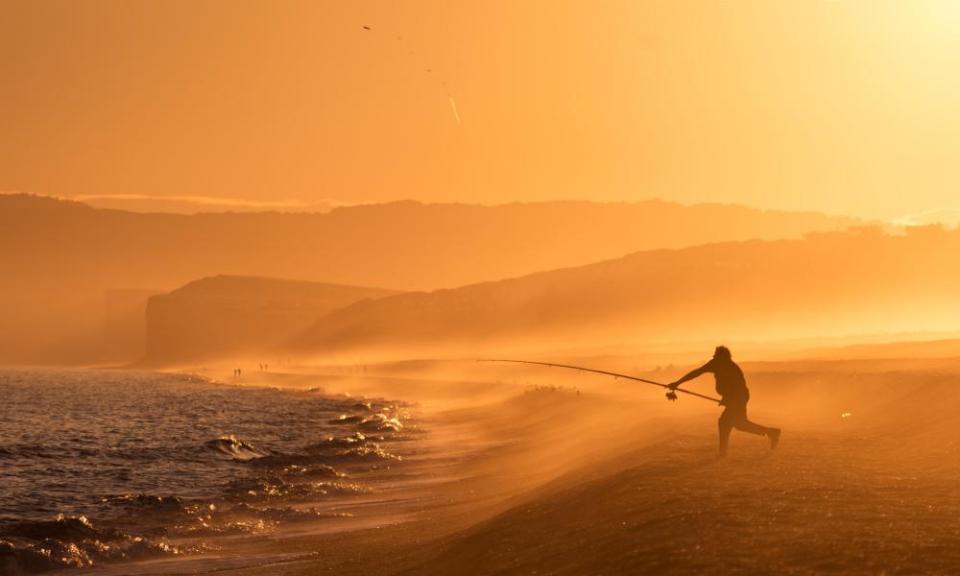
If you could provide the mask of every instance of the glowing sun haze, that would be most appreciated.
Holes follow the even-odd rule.
[[[960,7],[954,2],[570,2],[554,0],[456,2],[47,1],[8,0],[0,4],[0,127],[0,189],[66,196],[131,195],[244,199],[249,202],[308,204],[332,199],[349,203],[399,199],[492,203],[557,199],[711,201],[890,218],[960,209],[955,155],[960,142]]]

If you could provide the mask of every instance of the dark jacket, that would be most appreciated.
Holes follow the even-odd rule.
[[[699,368],[695,369],[679,380],[678,383],[685,382],[708,372],[714,374],[716,391],[721,397],[720,404],[725,406],[742,404],[746,404],[749,399],[749,392],[743,372],[737,364],[731,360],[714,358]]]

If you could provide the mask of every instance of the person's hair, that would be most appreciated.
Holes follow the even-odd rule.
[[[727,360],[731,360],[732,356],[730,350],[725,346],[720,345],[716,347],[714,355],[715,358],[721,358]]]

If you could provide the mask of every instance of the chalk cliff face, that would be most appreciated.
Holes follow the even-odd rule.
[[[960,230],[914,229],[903,235],[887,235],[876,229],[814,235],[806,239],[720,243],[677,250],[646,251],[599,263],[448,290],[408,293],[351,305],[322,318],[294,344],[302,350],[319,352],[332,349],[413,346],[432,351],[457,343],[462,346],[533,343],[568,346],[590,341],[596,345],[620,343],[757,340],[921,331],[952,331],[960,314],[960,269],[953,262],[960,250]]]
[[[195,281],[170,293],[151,297],[146,308],[147,334],[145,363],[178,363],[239,355],[274,354],[277,345],[302,332],[319,317],[333,310],[364,299],[387,296],[396,292],[378,289],[252,277],[218,276]],[[268,361],[273,356],[263,356]]]

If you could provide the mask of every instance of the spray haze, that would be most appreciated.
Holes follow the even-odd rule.
[[[960,566],[960,227],[956,151],[960,146],[960,81],[960,8],[945,0],[900,3],[610,2],[527,0],[520,2],[238,0],[50,2],[0,1],[0,191],[0,227],[0,574],[291,576],[428,576],[792,574],[955,574]]]

